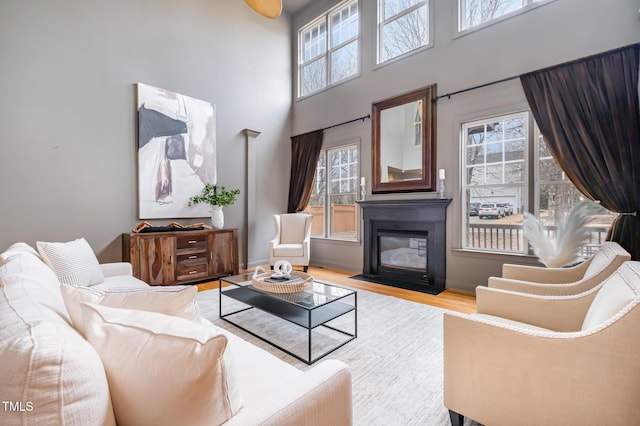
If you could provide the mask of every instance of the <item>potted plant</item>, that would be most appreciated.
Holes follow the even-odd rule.
[[[222,229],[224,226],[224,216],[221,208],[232,204],[236,201],[236,197],[240,194],[240,190],[238,189],[227,190],[224,186],[214,185],[207,183],[204,187],[199,195],[192,196],[189,200],[189,205],[202,203],[211,205],[211,218],[213,229]]]

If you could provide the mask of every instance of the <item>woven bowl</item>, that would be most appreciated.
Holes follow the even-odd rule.
[[[267,272],[256,274],[252,277],[252,285],[257,289],[263,291],[275,293],[294,293],[303,291],[308,289],[311,287],[313,280],[312,276],[303,272],[297,271],[291,272],[291,275],[302,279],[294,282],[269,282],[263,281],[267,278],[270,278],[274,272],[272,271],[267,271]]]

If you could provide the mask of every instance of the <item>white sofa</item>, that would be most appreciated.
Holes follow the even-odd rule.
[[[0,398],[4,406],[0,411],[0,425],[41,425],[45,424],[96,425],[125,424],[119,416],[113,386],[107,379],[103,361],[95,347],[74,328],[57,276],[35,249],[24,243],[16,243],[0,255],[0,366]],[[351,375],[347,365],[335,360],[326,360],[303,372],[255,346],[201,318],[196,326],[226,336],[226,353],[233,357],[234,383],[241,395],[243,406],[224,424],[233,425],[348,425],[352,423]],[[131,266],[126,263],[100,265],[105,281],[90,288],[97,289],[120,287],[150,289],[147,285],[131,275]],[[175,375],[182,375],[193,366],[176,359]],[[146,390],[152,396],[157,390],[153,385],[153,372],[145,372],[150,384]],[[170,321],[186,323],[184,319],[165,316]],[[128,364],[128,359],[121,359],[123,367]],[[153,424],[163,424],[162,419],[156,419]],[[213,424],[188,421],[191,424]],[[185,407],[185,420],[190,415]]]

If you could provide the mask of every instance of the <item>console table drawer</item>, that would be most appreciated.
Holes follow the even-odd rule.
[[[178,264],[176,267],[176,280],[179,281],[192,280],[209,276],[207,264],[205,261],[204,263],[194,264]]]
[[[192,250],[207,251],[207,235],[201,235],[180,236],[176,238],[176,248],[178,251],[185,250]]]
[[[178,266],[182,265],[186,265],[204,263],[208,262],[209,256],[207,251],[199,251],[201,252],[196,252],[184,254],[177,254],[177,264]]]

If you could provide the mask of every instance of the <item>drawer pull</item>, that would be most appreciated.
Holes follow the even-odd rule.
[[[191,256],[189,256],[189,259],[195,259],[198,257],[195,255]]]
[[[195,240],[189,240],[188,243],[191,244],[195,244],[198,242]]]
[[[194,274],[198,273],[198,271],[190,271],[189,274]]]

